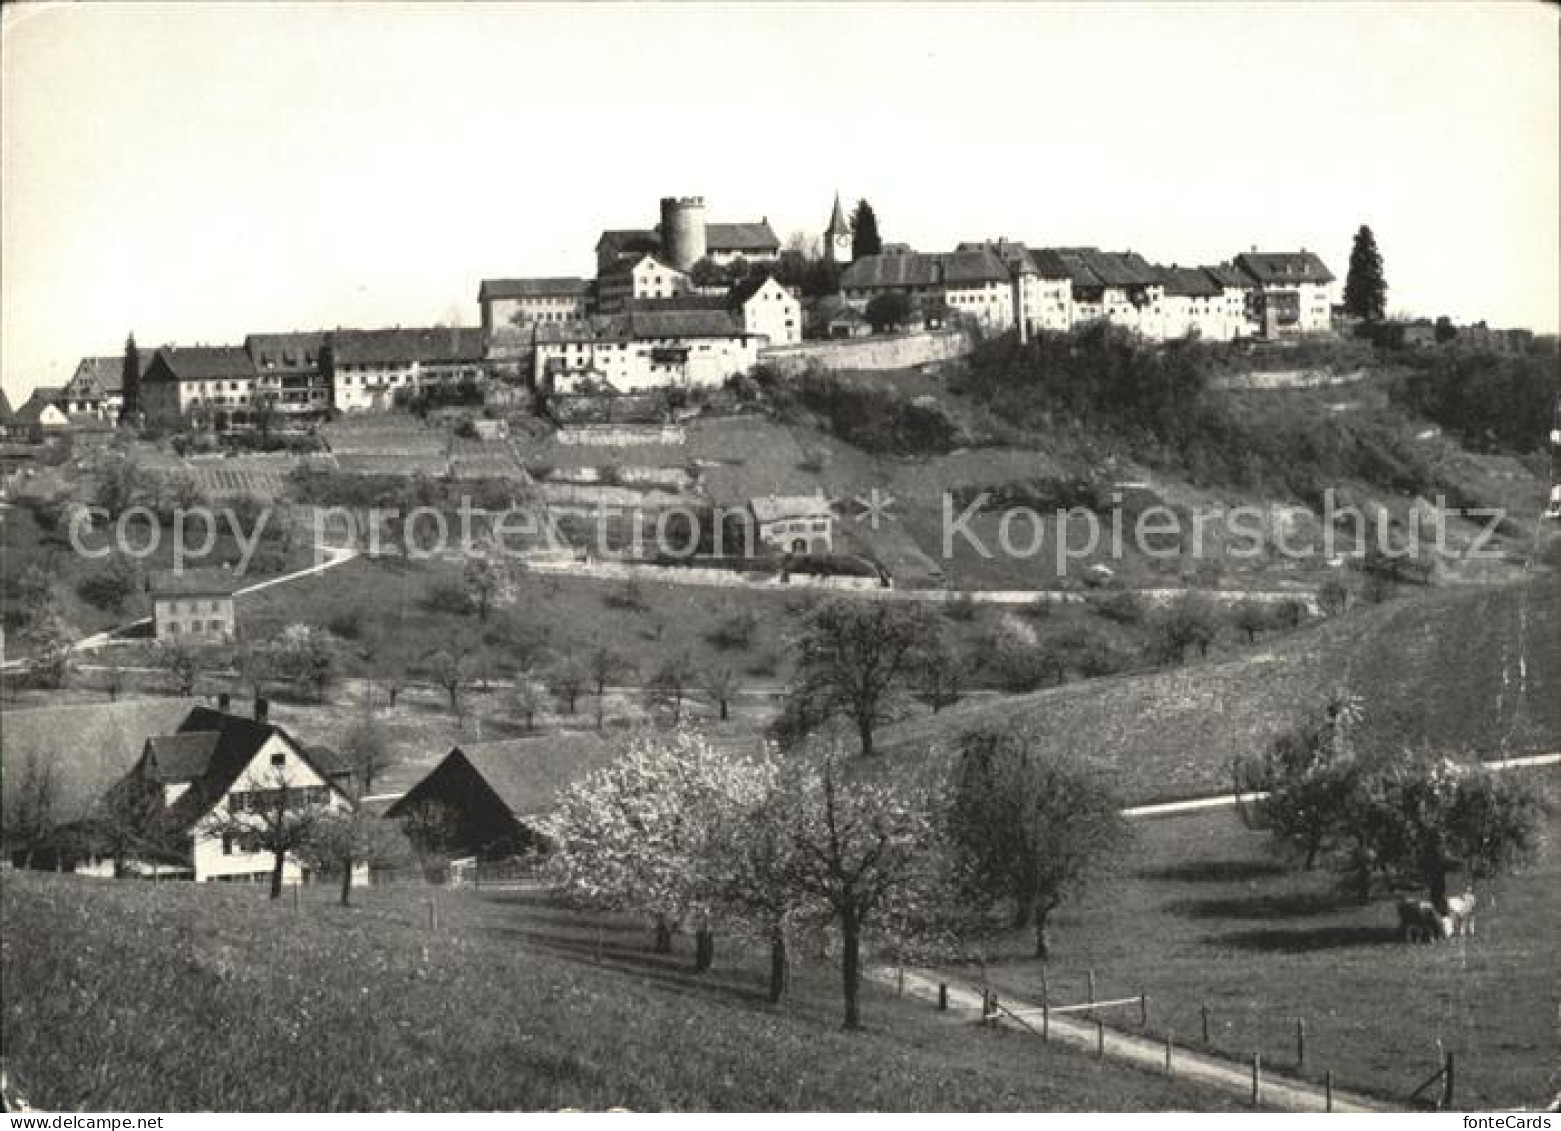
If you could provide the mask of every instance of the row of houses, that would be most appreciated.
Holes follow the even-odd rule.
[[[1156,341],[1193,336],[1224,342],[1243,337],[1273,338],[1328,333],[1331,328],[1331,285],[1335,278],[1318,256],[1310,252],[1243,253],[1230,262],[1208,267],[1156,266],[1134,252],[1106,252],[1092,247],[1032,248],[1012,240],[961,244],[953,253],[898,252],[858,258],[841,274],[841,294],[848,305],[862,312],[876,296],[898,293],[922,308],[937,308],[996,332],[1016,327],[1022,335],[1064,331],[1102,319]]]

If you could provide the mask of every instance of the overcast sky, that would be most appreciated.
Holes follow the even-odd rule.
[[[131,329],[141,344],[239,342],[247,331],[476,321],[476,289],[483,276],[589,274],[602,226],[650,226],[662,194],[703,194],[713,219],[769,218],[779,234],[823,228],[834,191],[873,201],[885,237],[931,251],[983,236],[1133,250],[1161,263],[1214,262],[1251,247],[1317,250],[1342,279],[1353,230],[1364,220],[1378,233],[1394,310],[1555,330],[1558,314],[1558,34],[1556,9],[1535,4],[1184,4],[463,6],[457,5],[6,5],[3,47],[3,381],[9,393],[68,379],[81,355],[118,352]]]

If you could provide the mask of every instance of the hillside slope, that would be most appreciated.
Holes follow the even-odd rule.
[[[1007,699],[948,710],[885,730],[879,745],[893,756],[951,743],[964,731],[980,725],[1014,725],[1048,746],[1064,749],[1111,773],[1129,800],[1142,802],[1196,795],[1227,787],[1231,758],[1259,752],[1278,734],[1321,703],[1331,688],[1346,687],[1366,701],[1366,732],[1373,740],[1468,750],[1486,758],[1561,748],[1561,584],[1552,579],[1485,589],[1447,589],[1365,610],[1292,636],[1235,660],[1197,664],[1153,674],[1089,681]]]

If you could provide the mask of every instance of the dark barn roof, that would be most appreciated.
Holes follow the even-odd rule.
[[[176,570],[153,571],[148,578],[148,591],[154,596],[231,596],[237,586],[232,571],[218,568],[201,567]]]
[[[766,218],[758,222],[723,223],[715,222],[705,224],[706,246],[711,251],[750,252],[778,252],[781,244]]]
[[[564,790],[617,758],[617,748],[598,734],[584,732],[561,732],[547,736],[453,748],[440,762],[384,813],[388,819],[406,818],[426,802],[440,803],[454,810],[464,846],[473,851],[508,852],[535,840],[537,820],[551,814]]]
[[[144,377],[147,382],[212,380],[217,379],[247,379],[255,377],[255,368],[252,360],[244,348],[235,346],[209,347],[198,346],[194,347],[165,347],[158,350]]]
[[[481,360],[486,354],[481,329],[452,327],[434,328],[399,328],[372,330],[338,330],[331,335],[331,353],[334,364],[408,365],[414,363],[437,363]]]

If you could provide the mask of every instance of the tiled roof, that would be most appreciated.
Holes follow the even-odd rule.
[[[1156,269],[1139,255],[1132,252],[1118,253],[1104,252],[1094,247],[1044,249],[1032,254],[1038,267],[1046,277],[1061,277],[1050,272],[1060,267],[1077,287],[1125,287],[1158,285],[1159,279]]]
[[[1189,297],[1211,297],[1220,293],[1220,287],[1206,271],[1198,268],[1184,268],[1174,266],[1156,268],[1166,294]]]
[[[14,412],[8,397],[2,388],[0,391],[0,424],[8,423],[14,418]]]
[[[481,283],[479,291],[479,302],[511,298],[566,296],[571,298],[587,294],[590,285],[587,279],[575,277],[547,277],[540,278],[485,279]]]
[[[151,778],[161,784],[195,781],[206,774],[217,749],[220,736],[217,731],[200,731],[158,736],[147,739],[146,748],[148,759],[146,770]]]
[[[125,357],[121,355],[82,358],[71,380],[64,388],[79,399],[84,395],[108,395],[122,392],[123,372]],[[138,355],[140,371],[143,376],[155,353],[153,349],[139,349]]]
[[[1335,278],[1318,256],[1310,252],[1296,252],[1244,253],[1237,256],[1235,261],[1237,266],[1260,284],[1330,283]]]
[[[647,229],[611,229],[602,231],[595,249],[599,256],[618,256],[638,252],[655,252],[660,250],[660,239],[655,231]]]
[[[1233,287],[1248,288],[1252,286],[1252,279],[1239,269],[1229,263],[1201,268],[1217,283],[1223,287]]]
[[[440,778],[475,773],[517,818],[538,817],[552,812],[565,789],[618,758],[618,748],[601,736],[590,732],[561,732],[547,736],[453,748],[440,763],[387,810],[386,817],[399,818],[436,789]]]
[[[232,346],[213,347],[197,346],[193,347],[165,347],[158,350],[145,375],[148,381],[176,380],[180,381],[254,378],[255,371],[252,359],[242,347]]]
[[[628,313],[630,335],[636,339],[665,338],[730,337],[744,335],[742,324],[729,313],[722,310],[635,310]]]
[[[623,309],[628,312],[721,311],[728,309],[732,304],[730,297],[725,295],[708,295],[685,293],[685,294],[662,298],[637,298],[624,300]]]
[[[1001,259],[988,248],[947,253],[921,253],[885,254],[864,257],[853,262],[843,273],[840,284],[843,289],[898,288],[948,286],[966,286],[991,282],[1005,282],[1011,277]]]
[[[189,781],[189,787],[157,816],[157,825],[164,834],[185,834],[230,791],[265,744],[274,736],[279,736],[326,781],[337,785],[343,773],[333,753],[331,765],[321,765],[310,752],[278,725],[202,706],[193,707],[174,735],[150,737],[139,770],[156,774],[151,763],[156,763],[159,749],[167,749],[175,761],[175,772],[184,776],[165,780]]]
[[[706,246],[711,251],[754,252],[777,252],[781,245],[767,219],[756,222],[724,223],[709,223],[705,225]]]
[[[155,596],[219,596],[230,595],[236,587],[234,575],[228,570],[208,568],[152,571],[148,579],[148,591]]]
[[[431,363],[481,360],[486,354],[480,328],[431,328],[402,328],[371,330],[338,330],[331,335],[330,348],[334,364],[410,365],[414,362]]]
[[[306,332],[258,333],[248,335],[245,340],[245,348],[257,366],[263,367],[268,363],[273,366],[300,368],[312,368],[317,366],[328,336],[324,331]]]

